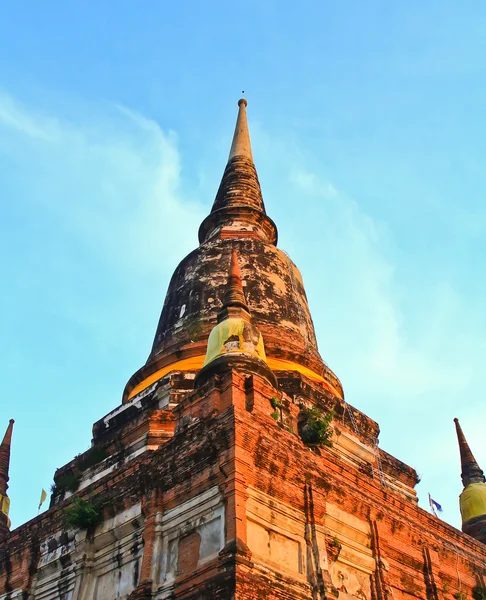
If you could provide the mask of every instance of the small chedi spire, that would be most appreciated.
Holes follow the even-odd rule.
[[[472,483],[485,483],[485,479],[484,474],[473,455],[467,442],[457,417],[454,420],[458,440],[461,462],[461,476],[464,487],[466,487]]]
[[[240,316],[250,321],[250,313],[245,299],[239,266],[238,264],[237,253],[233,248],[231,255],[231,260],[227,284],[223,299],[223,304],[217,318],[219,323],[231,316]],[[232,311],[229,309],[237,309]]]
[[[276,387],[277,383],[274,375],[267,364],[262,335],[252,322],[250,312],[245,299],[236,250],[232,248],[227,283],[223,298],[222,306],[217,316],[218,323],[212,330],[209,336],[206,355],[203,367],[196,379],[196,386],[203,381],[215,370],[224,371],[226,367],[239,367],[244,371],[257,373],[265,377],[270,383]]]
[[[246,111],[247,100],[243,98],[238,101],[239,110],[234,134],[228,160],[210,215],[202,222],[199,232],[199,240],[201,244],[216,237],[253,237],[262,239],[276,244],[277,238],[277,229],[274,223],[266,214],[260,185],[253,158]]]
[[[9,476],[10,450],[14,421],[11,418],[0,447],[0,535],[4,534],[9,531],[10,523],[10,519],[8,518],[10,501],[7,495]]]
[[[484,474],[473,455],[457,418],[454,419],[459,446],[461,462],[461,476],[464,487],[463,491],[459,497],[460,508],[462,519],[462,530],[469,535],[486,544],[486,486]]]

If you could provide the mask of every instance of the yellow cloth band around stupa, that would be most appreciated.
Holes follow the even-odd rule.
[[[10,505],[10,500],[8,496],[5,496],[0,494],[0,512],[4,514],[7,518],[7,523],[9,528],[10,526],[10,519],[8,518]]]
[[[486,515],[486,483],[470,483],[462,492],[459,497],[462,522],[465,523],[471,519],[482,515]]]
[[[257,343],[254,347],[252,343],[245,343],[244,336],[244,329],[252,326],[247,321],[241,318],[228,318],[215,326],[211,332],[208,341],[206,357],[203,366],[205,366],[216,358],[222,354],[229,352],[243,352],[251,354],[266,362],[266,359],[262,335],[258,332],[259,338]],[[226,344],[229,339],[234,339],[238,342],[233,350],[226,348]]]
[[[158,370],[150,375],[133,388],[128,397],[129,400],[169,373],[175,371],[197,371],[201,369],[205,360],[204,354],[176,361]],[[329,383],[325,378],[306,367],[294,362],[286,360],[267,357],[266,362],[272,371],[296,371],[312,380],[323,384],[334,395],[341,398],[341,392]]]

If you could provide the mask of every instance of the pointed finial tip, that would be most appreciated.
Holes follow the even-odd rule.
[[[459,422],[458,418],[456,417],[453,419],[456,424],[460,423]]]
[[[16,423],[15,422],[15,420],[14,419],[10,419],[9,423],[12,424]]]
[[[248,103],[246,99],[245,98],[241,98],[238,102],[238,106],[244,105],[246,107]]]

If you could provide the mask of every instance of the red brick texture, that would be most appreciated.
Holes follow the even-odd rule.
[[[415,503],[381,484],[379,479],[345,462],[329,448],[307,448],[296,434],[302,381],[295,380],[295,398],[287,381],[284,396],[263,379],[232,371],[222,376],[215,376],[199,389],[185,394],[175,411],[175,434],[154,452],[146,452],[85,489],[77,495],[103,498],[107,517],[142,501],[144,551],[139,585],[130,597],[134,600],[148,598],[160,583],[152,580],[157,516],[215,486],[219,487],[225,501],[225,545],[217,557],[198,566],[199,536],[195,531],[180,538],[179,555],[173,597],[188,599],[268,599],[336,598],[339,594],[318,555],[327,549],[316,543],[315,529],[324,524],[327,502],[338,506],[345,512],[369,523],[371,534],[369,543],[376,565],[371,581],[372,600],[407,598],[470,598],[474,587],[481,583],[486,559],[486,547],[417,507]],[[249,486],[297,510],[301,516],[307,543],[307,569],[303,576],[294,578],[259,562],[248,549],[246,508]],[[40,543],[50,534],[63,529],[66,500],[12,532],[0,546],[0,595],[19,588],[29,594],[38,564]],[[310,382],[306,382],[313,395],[312,401],[324,407],[335,401]],[[270,399],[276,395],[281,398],[287,421],[275,422]],[[337,426],[347,427],[346,420],[337,418]]]

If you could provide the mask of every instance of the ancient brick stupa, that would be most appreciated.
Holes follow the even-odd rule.
[[[378,447],[378,424],[345,401],[341,383],[320,357],[301,275],[295,265],[277,246],[277,228],[266,212],[252,154],[244,100],[240,100],[236,128],[228,161],[214,204],[199,230],[199,246],[180,263],[171,279],[148,362],[129,379],[120,406],[94,424],[91,448],[57,471],[49,510],[11,532],[6,516],[0,515],[0,600],[17,598],[78,600],[151,599],[281,600],[338,598],[359,600],[485,598],[485,559],[482,473],[463,453],[464,503],[464,533],[417,507],[417,472]],[[1,499],[5,497],[9,463],[2,459],[0,466]],[[474,485],[473,512],[465,507]]]

